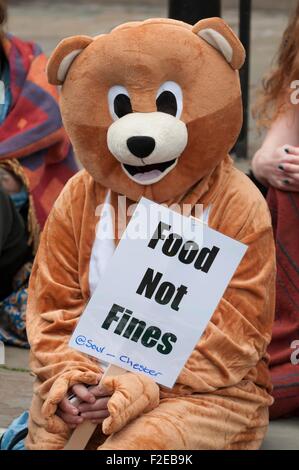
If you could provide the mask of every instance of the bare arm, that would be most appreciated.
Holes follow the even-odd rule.
[[[252,169],[255,176],[260,182],[266,186],[270,185],[279,189],[299,191],[299,114],[297,106],[293,106],[275,120],[268,131],[261,147],[255,154],[252,161]]]

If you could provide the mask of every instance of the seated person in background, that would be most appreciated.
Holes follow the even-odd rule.
[[[22,346],[27,344],[24,319],[27,296],[27,285],[31,266],[27,261],[31,261],[36,250],[40,231],[55,200],[66,182],[77,171],[71,146],[63,129],[58,104],[58,94],[56,88],[48,84],[45,72],[47,58],[36,44],[25,42],[3,31],[3,26],[6,19],[6,3],[0,0],[0,339],[7,343]]]
[[[276,316],[274,325],[272,341],[269,348],[270,358],[270,370],[272,375],[274,403],[270,408],[270,418],[276,418],[286,416],[299,415],[299,242],[299,123],[298,90],[294,90],[293,81],[299,78],[298,58],[299,60],[298,38],[299,4],[297,9],[284,33],[279,51],[277,67],[265,81],[263,93],[256,109],[260,124],[266,124],[269,128],[261,148],[257,151],[253,158],[251,176],[267,198],[272,217],[276,246],[277,262],[276,301]]]

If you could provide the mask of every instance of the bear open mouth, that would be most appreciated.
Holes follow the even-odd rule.
[[[177,163],[177,158],[172,160],[165,162],[148,165],[140,166],[135,166],[127,164],[122,164],[122,167],[126,174],[134,181],[140,184],[146,185],[155,183],[162,179],[166,174],[174,168]]]

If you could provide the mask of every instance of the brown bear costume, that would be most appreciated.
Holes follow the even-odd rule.
[[[108,34],[93,38],[80,36],[63,40],[54,51],[48,66],[49,82],[62,85],[61,107],[64,123],[77,155],[85,169],[72,178],[57,201],[47,221],[32,274],[27,315],[27,327],[31,350],[31,363],[36,379],[30,415],[29,433],[26,443],[28,449],[61,449],[71,433],[68,427],[55,413],[58,404],[72,385],[77,383],[96,384],[102,374],[101,366],[93,359],[69,348],[69,338],[91,294],[91,274],[95,260],[95,231],[99,218],[96,210],[108,197],[116,209],[118,195],[125,195],[131,203],[144,196],[158,203],[190,204],[191,209],[198,203],[210,208],[209,226],[248,245],[248,250],[200,340],[171,390],[159,387],[145,376],[131,373],[106,379],[106,386],[114,392],[108,404],[110,415],[94,434],[90,447],[102,449],[258,449],[268,426],[268,406],[272,403],[266,351],[270,339],[274,310],[275,257],[270,219],[265,201],[246,176],[234,168],[228,153],[237,138],[241,124],[242,109],[238,70],[244,61],[244,51],[237,37],[220,18],[201,20],[193,27],[173,20],[157,19],[125,24]],[[194,305],[199,314],[201,305]]]

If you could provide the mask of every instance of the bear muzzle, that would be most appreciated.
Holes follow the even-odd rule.
[[[128,177],[139,184],[146,185],[152,184],[159,181],[175,167],[178,159],[185,149],[188,142],[188,132],[185,123],[181,120],[169,114],[161,112],[153,112],[151,113],[131,113],[124,116],[117,120],[109,127],[107,135],[107,143],[109,150],[112,154],[121,164],[123,170]]]

